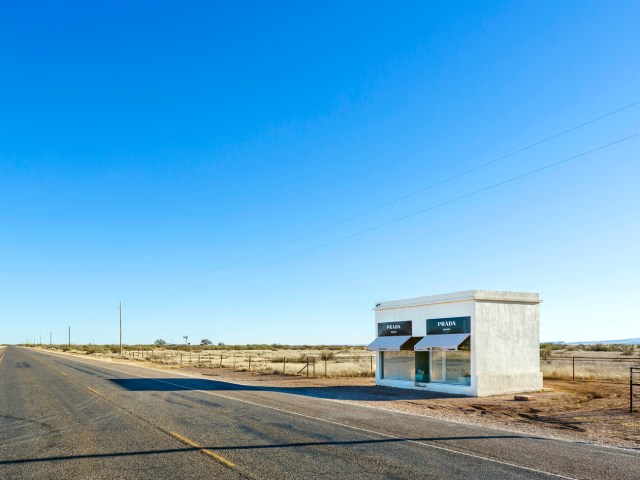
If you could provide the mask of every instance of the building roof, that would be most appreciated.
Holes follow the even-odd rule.
[[[538,293],[517,292],[478,290],[465,291],[435,295],[388,301],[377,303],[374,310],[380,310],[436,304],[461,302],[470,301],[485,301],[505,303],[515,303],[538,304],[542,302]]]

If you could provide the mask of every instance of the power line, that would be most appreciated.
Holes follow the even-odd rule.
[[[491,160],[421,188],[368,209],[361,212],[282,243],[221,266],[214,269],[162,287],[131,298],[140,298],[175,287],[237,265],[313,236],[354,220],[429,190],[462,177],[513,156],[594,123],[609,117],[640,104],[639,100],[619,108],[547,137]]]
[[[554,162],[482,188],[439,203],[431,206],[391,220],[356,232],[296,253],[264,264],[260,265],[205,283],[171,293],[155,299],[156,300],[183,293],[236,277],[303,255],[364,234],[408,219],[428,212],[496,188],[555,167],[570,161],[627,141],[640,136],[640,132],[611,142],[567,158]],[[142,301],[134,304],[144,303],[147,301]]]

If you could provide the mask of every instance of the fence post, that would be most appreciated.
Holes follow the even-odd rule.
[[[324,376],[327,377],[327,360],[325,357],[324,362]]]
[[[220,367],[222,367],[223,356],[221,353],[220,358]]]
[[[630,367],[630,413],[633,413],[633,367]]]
[[[575,357],[572,357],[572,378],[574,382],[575,380]]]
[[[283,375],[285,375],[286,365],[286,357],[283,356]]]
[[[249,355],[249,371],[251,371],[251,355]]]
[[[235,371],[236,368],[236,355],[234,352],[234,362],[233,367]]]

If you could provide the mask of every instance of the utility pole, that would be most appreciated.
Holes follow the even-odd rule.
[[[40,333],[40,345],[42,345],[42,336]]]
[[[52,332],[50,332],[50,348],[52,345]]]
[[[71,345],[70,329],[70,325],[68,328],[68,344],[70,348]]]
[[[120,316],[120,357],[124,356],[123,355],[122,333],[122,303],[121,301],[119,306]]]

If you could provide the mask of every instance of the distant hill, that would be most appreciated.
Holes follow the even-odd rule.
[[[584,345],[607,344],[640,344],[640,336],[635,338],[624,339],[614,340],[606,340],[590,341],[568,342],[561,341],[555,342],[549,342],[552,343],[571,345]]]

